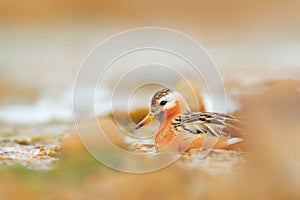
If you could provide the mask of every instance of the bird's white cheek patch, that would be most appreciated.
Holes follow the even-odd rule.
[[[164,106],[165,111],[166,110],[168,110],[173,108],[177,105],[176,104],[175,102],[170,102],[168,103]]]

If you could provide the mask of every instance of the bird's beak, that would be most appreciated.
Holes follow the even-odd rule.
[[[136,130],[147,124],[149,124],[151,122],[155,115],[153,112],[149,112],[149,114],[141,121],[137,124],[135,128]]]

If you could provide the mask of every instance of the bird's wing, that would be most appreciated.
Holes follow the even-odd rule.
[[[171,125],[179,132],[188,132],[194,134],[208,134],[212,136],[217,136],[215,137],[221,136],[243,138],[243,123],[236,116],[225,114],[209,112],[199,112],[197,113],[189,113],[180,115],[175,118],[171,121]]]

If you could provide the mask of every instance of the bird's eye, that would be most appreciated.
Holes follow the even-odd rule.
[[[167,101],[164,100],[160,102],[161,107],[162,106],[166,105]]]

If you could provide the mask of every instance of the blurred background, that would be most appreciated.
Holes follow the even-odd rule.
[[[300,0],[264,0],[257,2],[248,0],[244,1],[230,0],[219,1],[198,0],[182,1],[94,0],[80,1],[62,0],[51,0],[37,1],[33,0],[17,1],[0,0],[0,107],[1,161],[5,167],[1,171],[0,191],[8,199],[50,199],[54,197],[64,199],[100,198],[115,199],[120,197],[135,198],[163,199],[167,198],[178,199],[212,199],[221,197],[225,199],[253,198],[257,197],[268,199],[300,198],[299,190],[300,184],[298,170],[299,163],[298,152],[299,115],[298,108],[299,102],[300,56]],[[76,136],[68,131],[73,122],[72,105],[72,88],[80,66],[91,50],[100,42],[112,35],[128,29],[149,26],[170,28],[187,34],[202,44],[218,67],[225,82],[225,86],[229,93],[239,97],[240,111],[249,121],[251,136],[249,147],[253,152],[254,161],[241,170],[248,173],[233,174],[229,173],[211,176],[201,169],[187,169],[182,164],[173,166],[155,173],[140,175],[121,174],[102,166],[87,154]],[[7,167],[15,164],[11,156],[20,156],[17,167]],[[34,156],[26,158],[22,157],[25,150]],[[48,171],[54,163],[59,163],[57,169]],[[240,161],[233,166],[243,165],[244,158]],[[116,187],[120,194],[113,194],[107,191],[116,191]],[[62,153],[59,149],[62,143],[65,144]],[[44,155],[43,159],[37,159],[40,154]],[[36,158],[38,164],[31,164]],[[262,177],[267,177],[261,182]]]
[[[264,0],[259,2],[230,0],[222,1],[165,1],[117,1],[113,0],[87,1],[10,1],[2,0],[0,8],[0,24],[1,28],[0,37],[0,90],[1,102],[11,101],[28,101],[39,98],[38,111],[25,107],[15,110],[13,117],[9,109],[0,109],[0,118],[9,121],[30,121],[30,119],[23,119],[25,114],[21,109],[31,110],[33,121],[42,118],[47,121],[50,117],[61,120],[70,120],[72,116],[70,104],[72,93],[72,87],[80,66],[91,50],[100,42],[112,35],[131,28],[150,26],[170,28],[187,34],[203,45],[219,68],[225,81],[238,81],[242,84],[251,84],[267,79],[283,79],[291,77],[298,78],[300,61],[299,55],[300,51],[299,31],[299,0]],[[55,106],[50,99],[55,99]]]
[[[222,1],[168,1],[138,1],[132,0],[128,1],[104,0],[98,1],[94,0],[84,1],[8,1],[2,0],[0,9],[1,35],[1,83],[9,85],[21,85],[28,88],[53,90],[64,87],[71,87],[79,67],[90,51],[100,42],[113,34],[132,28],[148,26],[156,26],[174,29],[182,32],[192,37],[204,46],[223,73],[239,68],[238,71],[256,68],[260,75],[274,77],[277,70],[285,68],[284,72],[298,68],[300,63],[299,56],[300,51],[299,36],[300,31],[299,0],[264,0],[259,2],[230,0]]]

